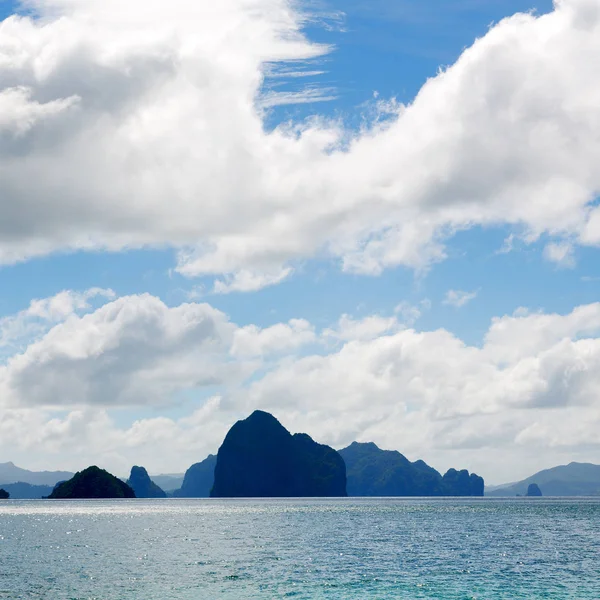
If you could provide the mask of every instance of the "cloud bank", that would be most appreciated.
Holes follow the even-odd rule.
[[[426,83],[410,106],[395,106],[395,115],[361,132],[348,131],[318,115],[301,124],[283,124],[268,132],[263,123],[265,103],[277,103],[277,98],[261,98],[265,75],[273,72],[272,64],[293,64],[289,71],[297,74],[330,49],[310,42],[301,34],[305,16],[285,0],[223,0],[217,3],[149,0],[29,0],[38,18],[13,16],[0,23],[0,261],[10,263],[61,250],[120,249],[152,246],[178,249],[178,271],[188,276],[216,276],[215,292],[250,291],[285,280],[298,262],[315,256],[335,259],[344,270],[372,275],[400,265],[420,269],[445,258],[444,241],[456,231],[476,226],[510,225],[528,242],[549,235],[548,258],[564,263],[571,261],[570,244],[600,245],[600,209],[593,203],[600,187],[600,121],[596,118],[600,95],[600,65],[590,58],[600,53],[600,15],[597,0],[557,0],[554,12],[541,16],[520,13],[499,23],[461,55],[456,63]],[[332,91],[311,89],[300,100],[327,98]]]
[[[257,408],[272,411],[293,431],[309,431],[316,439],[340,447],[352,441],[375,441],[384,447],[399,449],[414,458],[423,456],[441,468],[460,463],[477,469],[493,481],[545,465],[549,457],[600,456],[597,432],[600,421],[600,304],[581,305],[567,315],[532,313],[523,310],[493,320],[481,346],[469,346],[446,330],[420,331],[400,325],[393,317],[372,316],[358,321],[345,314],[336,325],[319,330],[303,319],[265,327],[235,325],[225,314],[208,305],[191,303],[169,308],[158,298],[147,295],[107,298],[102,306],[82,314],[67,314],[0,366],[0,397],[3,401],[0,450],[17,460],[22,455],[40,461],[49,459],[75,469],[86,456],[125,471],[128,460],[142,461],[154,470],[179,470],[215,451],[230,424]],[[125,427],[118,417],[124,408],[148,413]],[[152,416],[154,409],[180,411],[181,417]]]

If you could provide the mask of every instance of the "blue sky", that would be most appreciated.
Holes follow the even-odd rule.
[[[590,226],[596,185],[591,165],[545,174],[554,160],[535,138],[560,129],[555,141],[570,156],[593,145],[593,106],[576,118],[571,107],[592,91],[588,72],[570,82],[551,109],[534,103],[552,96],[541,73],[547,65],[549,82],[593,43],[569,11],[591,24],[590,0],[569,0],[553,13],[552,2],[449,0],[356,0],[289,4],[278,0],[281,20],[269,17],[257,24],[232,0],[209,14],[213,27],[205,36],[224,29],[222,52],[191,47],[202,26],[201,9],[179,0],[170,14],[164,3],[155,2],[142,23],[135,20],[135,6],[110,3],[102,14],[93,1],[61,2],[62,26],[46,0],[39,2],[39,20],[15,19],[15,4],[0,2],[0,81],[8,120],[0,150],[12,178],[1,190],[7,226],[0,230],[0,312],[4,325],[4,422],[27,422],[35,434],[4,458],[33,467],[77,467],[73,455],[91,429],[108,429],[93,447],[99,462],[122,471],[137,452],[153,471],[180,470],[215,447],[229,423],[253,408],[268,408],[293,430],[303,429],[331,445],[369,439],[433,462],[437,467],[468,466],[497,482],[568,459],[600,460],[600,448],[587,440],[558,443],[549,432],[555,419],[566,424],[591,412],[595,380],[574,384],[568,372],[593,370],[591,349],[549,374],[543,369],[518,384],[502,380],[547,359],[564,340],[597,342],[596,332],[573,324],[577,307],[595,306],[600,290],[597,241]],[[155,354],[127,369],[127,358],[145,337],[125,320],[135,312],[144,327],[161,308],[142,296],[166,311],[154,334],[169,348],[175,334],[167,331],[183,303],[208,304],[237,330],[214,317],[223,356],[200,340],[188,348],[184,329],[174,355]],[[544,314],[557,340],[543,342],[517,364],[486,347],[494,319],[514,319],[524,340],[539,333],[538,316]],[[339,365],[357,350],[357,372],[373,360],[387,384],[386,402],[374,400],[370,383],[352,390],[337,386]],[[410,349],[429,342],[434,353],[448,343],[483,378],[460,390],[461,382]],[[30,310],[32,300],[50,299],[65,291],[83,295],[55,313]],[[522,42],[527,75],[512,78],[501,62]],[[188,360],[214,365],[215,384],[200,383],[181,366]],[[187,449],[159,455],[154,448],[181,433],[202,438]],[[128,392],[107,401],[106,361],[115,366],[115,381],[127,381]],[[334,173],[328,152],[359,156],[373,136],[373,150]],[[532,140],[529,170],[517,175],[509,157],[523,151],[523,139]],[[463,174],[472,160],[474,173],[461,180],[449,166],[469,143],[481,149],[455,168]],[[311,146],[310,139],[336,131],[357,146]],[[253,351],[241,358],[229,339],[251,330]],[[494,106],[494,98],[512,107],[506,130],[485,128],[506,106]],[[323,382],[314,405],[300,397],[317,379]],[[545,31],[561,31],[559,42],[533,45]],[[276,38],[291,13],[301,28]],[[399,345],[389,358],[372,358],[392,339]],[[470,196],[453,211],[450,199],[458,188]],[[560,208],[563,196],[584,197],[572,210]],[[376,249],[388,230],[394,232],[391,250]],[[177,36],[161,36],[169,27],[190,44],[170,48]],[[414,163],[407,145],[407,131],[417,136]],[[412,187],[409,178],[422,166],[430,172]],[[533,123],[530,138],[519,138],[525,117]],[[417,228],[417,238],[407,246],[404,226]],[[280,132],[298,126],[296,146]],[[400,128],[418,110],[421,126]],[[375,240],[377,266],[369,262],[369,242]],[[416,155],[421,133],[432,148]],[[429,158],[445,149],[456,148],[428,167]],[[493,432],[486,442],[475,434],[482,426]],[[479,124],[471,138],[459,138],[475,121]],[[84,31],[90,22],[98,26],[89,42]],[[286,399],[283,390],[298,388],[298,399]],[[113,47],[114,22],[124,42]],[[502,379],[497,389],[487,388],[487,377]],[[152,389],[162,390],[161,400],[146,400]],[[24,40],[19,63],[13,39]],[[267,75],[254,93],[252,87],[260,71]],[[356,183],[346,187],[346,176],[358,170]],[[477,180],[477,170],[490,173],[490,182]],[[22,381],[40,376],[36,389]],[[132,44],[146,25],[151,33]],[[95,287],[113,292],[84,295]],[[389,217],[379,203],[392,202]],[[305,326],[314,332],[297,342]],[[20,332],[8,341],[8,326]],[[376,115],[388,124],[377,130]],[[324,365],[307,372],[310,361]],[[77,393],[69,396],[69,376]],[[499,458],[511,447],[506,464]],[[391,115],[383,106],[393,100]]]
[[[600,275],[594,265],[595,251],[579,251],[578,269],[560,269],[542,259],[543,241],[504,255],[497,254],[511,230],[501,228],[474,229],[458,235],[449,242],[449,259],[422,276],[407,268],[392,269],[377,278],[340,274],[336,264],[307,260],[298,275],[278,286],[247,295],[211,296],[209,301],[241,324],[254,323],[264,326],[299,316],[327,326],[345,312],[354,315],[377,313],[390,314],[401,301],[418,302],[428,297],[433,309],[422,317],[424,328],[446,327],[470,343],[478,344],[492,317],[511,312],[520,306],[562,312],[581,300],[594,301],[600,282],[581,282],[581,277]],[[491,24],[520,11],[548,12],[552,3],[508,2],[351,2],[327,2],[318,8],[323,17],[305,28],[308,36],[317,42],[335,45],[332,53],[315,61],[324,74],[310,78],[314,84],[335,89],[335,101],[286,105],[273,110],[267,121],[271,126],[290,119],[301,120],[316,114],[340,115],[351,123],[365,113],[365,103],[372,102],[373,92],[409,104],[426,80],[435,76],[439,68],[452,64],[466,47],[485,34]],[[93,286],[110,287],[121,295],[151,292],[173,306],[186,299],[186,292],[203,285],[210,288],[210,279],[191,280],[173,273],[174,250],[143,250],[115,254],[91,253],[60,254],[4,268],[0,273],[0,285],[11,292],[0,299],[0,312],[10,314],[26,307],[31,299],[49,297],[65,289],[86,289]],[[479,299],[466,314],[441,304],[448,289],[477,290]],[[8,2],[3,14],[10,14],[12,4]],[[296,81],[284,80],[292,90]]]

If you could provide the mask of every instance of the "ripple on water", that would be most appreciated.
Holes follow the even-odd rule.
[[[136,600],[218,598],[384,598],[465,600],[534,598],[600,600],[600,499],[511,499],[350,499],[324,500],[177,500],[145,501],[10,501],[0,506],[0,598]]]

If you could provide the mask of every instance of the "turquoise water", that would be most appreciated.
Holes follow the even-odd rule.
[[[57,501],[11,501],[0,503],[0,598],[21,599],[75,600],[110,599],[163,600],[227,598],[444,599],[600,599],[600,500],[582,499],[349,499],[345,500],[255,500]]]

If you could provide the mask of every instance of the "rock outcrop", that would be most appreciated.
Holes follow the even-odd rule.
[[[316,443],[306,434],[291,435],[271,414],[261,411],[256,411],[248,418],[233,425],[218,452],[211,497],[346,497],[346,468],[342,458],[333,448]]]
[[[70,480],[57,484],[49,497],[51,499],[95,499],[122,498],[136,498],[135,493],[131,487],[116,477],[106,471],[95,466],[91,466],[84,470],[75,474]]]
[[[166,498],[167,494],[157,485],[152,481],[144,467],[134,466],[131,471],[127,484],[132,488],[137,498]]]
[[[10,498],[10,493],[3,489],[0,489],[0,500],[5,500]]]
[[[542,497],[542,492],[540,488],[537,483],[531,483],[528,487],[526,495],[528,497]]]
[[[443,476],[436,470],[421,460],[412,462],[399,452],[382,450],[373,443],[354,443],[339,452],[346,464],[347,474],[347,489],[350,496],[483,496],[483,479],[475,474],[470,475],[467,471],[458,471],[451,469]]]
[[[217,459],[217,455],[209,455],[206,459],[193,465],[186,471],[181,488],[173,493],[173,497],[198,498],[204,498],[209,496],[214,483],[214,475]]]
[[[483,478],[475,474],[471,474],[466,470],[449,469],[444,475],[442,480],[443,496],[484,496],[484,482]]]
[[[515,483],[496,486],[485,491],[487,496],[512,497],[519,495],[523,496],[527,494],[529,484],[535,483],[542,489],[545,496],[559,497],[582,496],[600,496],[600,465],[585,463],[572,462],[566,465],[562,465],[540,471],[523,480]]]

